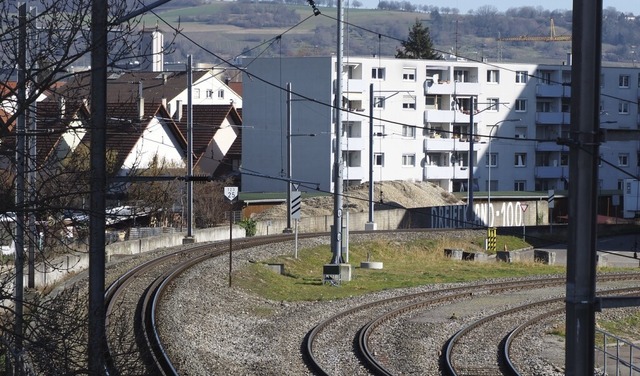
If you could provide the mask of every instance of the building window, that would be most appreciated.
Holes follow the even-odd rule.
[[[528,82],[528,72],[526,71],[517,71],[516,73],[516,77],[515,82],[523,84]]]
[[[343,128],[347,138],[361,138],[361,122],[353,121],[345,121],[347,122],[343,122]]]
[[[374,97],[373,107],[376,108],[384,108],[385,106],[385,97],[381,96],[376,96],[378,97]]]
[[[526,181],[524,180],[515,180],[514,183],[514,191],[526,191]]]
[[[498,165],[498,153],[491,153],[487,155],[486,164],[487,167],[497,167]]]
[[[224,89],[219,89],[217,95],[219,99],[224,99],[225,95]]]
[[[465,70],[454,70],[454,81],[459,82],[468,82],[469,80],[469,72]]]
[[[629,80],[630,76],[628,75],[620,75],[619,78],[619,88],[629,88]]]
[[[402,164],[403,166],[414,167],[415,165],[415,154],[403,154],[402,157]]]
[[[385,68],[375,67],[377,68],[372,68],[372,79],[375,79],[384,80],[385,76]]]
[[[539,112],[551,112],[551,103],[547,101],[538,101],[536,104],[536,111]]]
[[[621,114],[629,114],[629,103],[625,101],[620,101],[619,104],[618,113]]]
[[[403,125],[402,130],[402,136],[405,137],[411,138],[415,138],[416,132],[416,127],[408,125]]]
[[[499,70],[487,70],[487,83],[499,83]]]
[[[526,163],[527,155],[526,153],[515,153],[514,164],[515,167],[526,167]]]
[[[213,96],[213,90],[209,89],[207,89],[206,92],[206,98],[212,98]]]
[[[499,110],[499,98],[487,98],[488,105],[487,110],[487,111],[498,112]]]
[[[527,128],[525,127],[516,127],[515,130],[514,137],[520,139],[525,139],[526,137],[527,132]]]
[[[384,153],[374,153],[374,166],[379,166],[383,167],[384,165]]]
[[[569,154],[567,153],[561,153],[560,158],[560,165],[563,166],[568,166],[569,164]]]
[[[629,154],[625,153],[620,153],[618,156],[618,166],[623,167],[627,167],[629,164]]]
[[[515,111],[518,112],[526,112],[527,110],[527,100],[525,99],[516,99],[515,104]]]
[[[541,70],[539,72],[538,70],[539,82],[542,84],[550,85],[551,83],[552,72],[551,71]]]
[[[415,97],[407,95],[406,95],[404,96],[403,97],[403,101],[402,105],[403,109],[411,109],[415,110],[416,108],[416,102]]]
[[[414,68],[404,68],[403,71],[403,80],[406,81],[415,81],[416,77],[416,69]]]
[[[621,191],[622,191],[624,186],[624,180],[622,179],[618,179],[617,184],[617,189]]]
[[[200,97],[200,90],[199,88],[195,88],[193,91],[193,95],[194,99],[199,99]]]

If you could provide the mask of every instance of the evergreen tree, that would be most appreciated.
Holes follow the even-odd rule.
[[[424,27],[420,21],[417,19],[413,26],[409,30],[409,35],[407,39],[401,43],[404,50],[397,49],[396,58],[407,59],[434,59],[432,60],[442,59],[442,56],[434,50],[428,27]]]

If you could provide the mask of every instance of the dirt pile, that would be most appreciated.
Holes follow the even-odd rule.
[[[462,204],[455,196],[434,184],[426,182],[391,181],[376,182],[374,186],[374,194],[375,210],[402,208],[410,208]],[[367,182],[359,186],[351,187],[344,192],[344,207],[352,213],[367,212],[369,205],[369,186]],[[304,198],[302,202],[302,216],[306,217],[332,215],[333,211],[333,196]],[[285,218],[287,213],[287,206],[282,204],[255,215],[254,219],[261,220]]]

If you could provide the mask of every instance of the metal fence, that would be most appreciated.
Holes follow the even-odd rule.
[[[595,331],[595,348],[596,366],[601,370],[603,375],[609,375],[624,376],[622,375],[636,376],[640,375],[640,348],[631,342],[620,338],[596,328]]]

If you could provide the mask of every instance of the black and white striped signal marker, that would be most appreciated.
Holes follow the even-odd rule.
[[[548,203],[548,207],[549,209],[553,209],[554,207],[554,190],[549,190],[548,193],[548,200],[547,198]]]
[[[291,200],[290,204],[291,208],[291,215],[292,219],[300,220],[301,216],[301,192],[297,191],[292,191],[291,194]]]

